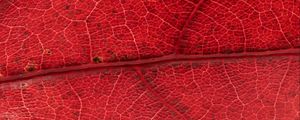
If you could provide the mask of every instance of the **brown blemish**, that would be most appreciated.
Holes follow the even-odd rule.
[[[29,37],[31,33],[29,31],[25,31],[23,34],[23,35],[25,38]]]
[[[52,54],[52,51],[50,49],[46,49],[44,52],[45,54],[50,55]]]
[[[36,70],[35,66],[31,64],[32,65],[27,65],[25,69],[25,71],[30,72],[32,72]]]
[[[26,83],[21,83],[20,86],[22,88],[24,88],[28,86],[28,84]]]
[[[36,69],[32,66],[31,66],[27,68],[26,67],[26,71],[31,72],[35,70]]]
[[[97,56],[98,57],[94,57],[93,60],[94,63],[101,63],[102,62],[102,58]]]

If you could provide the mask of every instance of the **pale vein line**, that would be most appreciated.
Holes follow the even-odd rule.
[[[69,80],[69,78],[66,78],[69,85],[71,89],[74,93],[78,99],[80,104],[79,112],[78,119],[78,120],[82,119],[80,118],[81,116],[82,108],[83,106],[82,101],[80,97],[71,84]]]
[[[273,104],[274,110],[275,112],[273,113],[275,113],[274,116],[273,120],[276,120],[276,114],[277,116],[276,111],[276,106],[279,94],[280,91],[282,86],[283,81],[285,80],[288,72],[290,68],[290,61],[291,63],[290,58],[289,60],[286,71],[285,72],[282,79],[281,79],[279,88],[278,89],[275,100],[274,105]]]

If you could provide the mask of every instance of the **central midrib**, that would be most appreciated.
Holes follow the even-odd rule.
[[[13,82],[21,79],[23,80],[38,76],[41,76],[54,74],[65,73],[75,71],[87,70],[96,69],[102,69],[113,68],[124,67],[147,66],[156,64],[160,64],[174,62],[202,61],[205,60],[216,60],[231,59],[250,58],[257,57],[278,56],[299,56],[300,52],[300,49],[288,49],[284,50],[271,51],[261,52],[242,53],[224,54],[202,55],[183,55],[173,54],[155,58],[136,60],[132,61],[128,61],[101,63],[95,64],[97,63],[86,64],[74,66],[70,66],[59,68],[40,70],[35,71],[16,75],[5,76],[5,77],[0,78],[0,84],[11,82]]]

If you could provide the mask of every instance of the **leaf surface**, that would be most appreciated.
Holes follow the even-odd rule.
[[[267,120],[272,119],[299,119],[300,67],[299,61],[300,33],[300,5],[299,0],[163,0],[16,0],[0,0],[0,119],[16,119],[23,120],[30,119],[47,120],[52,119],[71,120],[75,119],[136,120],[161,119],[166,120],[231,119]]]

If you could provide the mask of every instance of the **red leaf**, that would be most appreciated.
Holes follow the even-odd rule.
[[[36,119],[40,120],[53,119],[76,119],[137,120],[158,119],[167,120],[230,119],[234,120],[239,119],[299,119],[300,64],[299,59],[300,37],[300,3],[296,0],[261,1],[253,0],[240,1],[234,0],[90,0],[0,0],[0,119]]]

